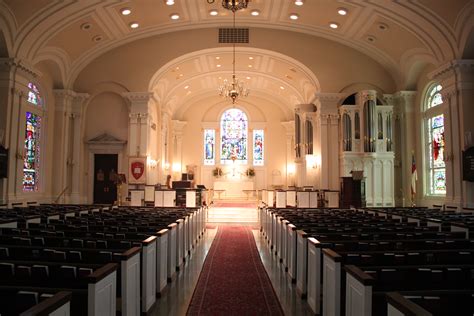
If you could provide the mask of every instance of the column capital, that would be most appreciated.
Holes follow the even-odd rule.
[[[395,102],[398,106],[402,112],[410,113],[415,111],[415,103],[418,92],[416,91],[398,91],[392,95]]]
[[[122,93],[122,95],[125,99],[129,100],[132,104],[137,103],[141,103],[146,102],[147,104],[149,100],[153,97],[153,93],[151,92],[124,92],[126,93]]]
[[[292,121],[282,122],[281,123],[284,128],[285,128],[286,134],[288,136],[293,136],[295,131],[295,122],[293,119]]]
[[[444,64],[428,74],[428,77],[433,80],[441,81],[457,75],[462,75],[466,73],[470,73],[474,72],[474,60],[470,59],[468,60],[453,60]]]
[[[38,70],[28,61],[16,58],[0,58],[0,71],[10,71],[14,69],[22,76],[31,79],[35,79],[41,77],[42,73]]]
[[[185,127],[187,123],[186,121],[172,120],[173,131],[174,135],[179,136],[181,136],[184,128]]]

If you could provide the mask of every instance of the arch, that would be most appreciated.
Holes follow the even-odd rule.
[[[13,57],[13,52],[14,40],[17,29],[17,24],[14,15],[8,6],[5,2],[1,1],[0,4],[0,57]]]

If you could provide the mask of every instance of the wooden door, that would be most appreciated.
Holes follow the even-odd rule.
[[[94,154],[94,204],[113,204],[117,199],[117,188],[115,184],[114,180],[117,174],[118,160],[118,154]]]

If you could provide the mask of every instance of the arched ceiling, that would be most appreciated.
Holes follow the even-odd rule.
[[[169,106],[171,111],[175,112],[179,106],[180,112],[185,112],[187,108],[205,97],[207,102],[219,102],[221,98],[218,94],[218,88],[226,80],[231,81],[232,67],[232,49],[227,47],[219,49],[207,49],[191,53],[171,61],[160,69],[153,77],[149,86],[149,91],[153,91],[156,98],[163,104]],[[313,101],[315,93],[319,91],[319,83],[314,74],[301,63],[286,56],[269,51],[244,47],[236,47],[238,54],[236,60],[236,76],[250,91],[253,97],[259,94],[281,106],[281,110],[288,115],[291,115],[292,106],[301,103],[309,103]]]
[[[466,46],[472,27],[474,0],[415,0],[411,1],[365,0],[340,1],[328,0],[306,0],[303,6],[296,6],[292,0],[252,0],[248,9],[237,12],[237,25],[251,28],[266,28],[275,30],[275,41],[278,41],[277,30],[284,30],[304,33],[334,41],[361,52],[375,60],[388,70],[402,90],[407,81],[412,81],[413,66],[419,69],[421,63],[440,64],[463,56],[462,48]],[[160,34],[198,28],[231,27],[230,12],[222,8],[219,0],[209,5],[206,0],[175,0],[175,5],[167,6],[164,0],[137,0],[133,1],[103,0],[78,1],[74,0],[0,0],[0,25],[4,34],[9,57],[25,58],[32,61],[52,60],[57,64],[63,77],[64,85],[71,87],[74,80],[83,68],[100,55],[126,43]],[[122,8],[130,8],[133,12],[126,17],[120,13]],[[344,16],[338,15],[338,8],[345,8],[348,13]],[[329,22],[336,22],[339,26],[336,30],[329,27]],[[139,22],[139,27],[135,29],[130,28],[130,22]],[[176,21],[169,18],[174,12],[181,17]],[[215,17],[209,14],[210,9],[216,9],[218,13]],[[298,20],[289,19],[292,12],[299,16]],[[260,14],[256,16],[251,15],[251,10],[258,10]]]

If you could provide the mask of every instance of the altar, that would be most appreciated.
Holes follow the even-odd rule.
[[[254,181],[236,180],[220,180],[218,181],[214,181],[214,191],[222,190],[222,193],[220,193],[220,198],[224,199],[229,198],[238,198],[247,199],[249,190],[254,190]],[[218,198],[215,195],[214,198]]]

